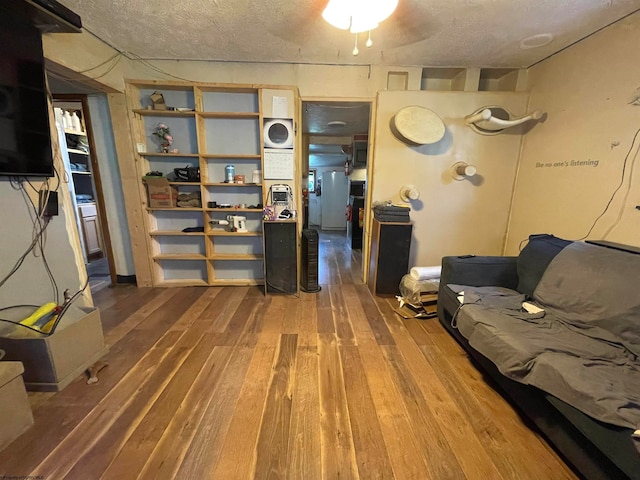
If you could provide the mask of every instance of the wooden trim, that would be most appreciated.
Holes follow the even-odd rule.
[[[184,111],[162,110],[139,109],[135,109],[132,111],[136,114],[143,116],[173,117],[194,117],[196,113],[195,111]]]
[[[55,126],[54,110],[52,97],[48,96],[49,119],[52,153],[54,165],[58,172],[59,178],[61,183],[58,189],[59,199],[59,203],[62,208],[69,207],[69,209],[64,216],[65,222],[65,229],[69,237],[69,242],[72,249],[75,260],[79,283],[78,289],[81,289],[89,280],[80,240],[79,226],[76,220],[76,214],[72,211],[72,202],[67,182],[64,181],[65,167],[62,157],[57,128]],[[83,294],[85,298],[85,305],[90,307],[94,305],[91,291],[88,287]]]
[[[81,95],[81,100],[85,126],[89,146],[91,169],[93,176],[93,182],[96,193],[96,203],[98,211],[98,218],[103,242],[102,246],[108,261],[111,285],[117,285],[117,275],[107,214],[104,198],[104,193],[96,148],[92,123],[88,102],[87,95]]]
[[[123,92],[116,94],[109,94],[108,98],[120,174],[121,179],[131,243],[132,253],[138,286],[143,287],[152,286],[152,269],[145,229],[146,224],[141,191],[142,185],[138,177],[134,152],[134,140],[131,134],[131,125],[129,119],[127,101]]]
[[[260,89],[283,90],[297,90],[297,87],[289,85],[246,84],[221,83],[209,82],[176,81],[166,80],[148,80],[126,79],[125,77],[124,82],[139,88],[158,88],[179,90],[196,87],[208,92],[213,92],[246,93],[255,93]]]
[[[373,197],[373,173],[374,165],[375,143],[376,114],[377,108],[377,100],[370,102],[370,116],[368,142],[366,174],[366,180],[367,184],[364,208],[365,216],[363,223],[362,271],[362,281],[366,284],[369,273],[369,262],[372,221],[373,217],[372,207]]]

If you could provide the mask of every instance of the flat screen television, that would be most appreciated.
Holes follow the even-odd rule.
[[[52,176],[54,172],[49,119],[49,105],[46,84],[41,32],[80,32],[81,22],[78,16],[53,0],[0,0],[0,175],[9,176]]]

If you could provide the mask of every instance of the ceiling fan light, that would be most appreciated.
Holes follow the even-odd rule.
[[[358,33],[371,30],[377,27],[379,23],[389,17],[393,12],[397,6],[399,0],[329,0],[329,1],[323,12],[322,16],[328,23],[337,28],[345,30],[348,29],[353,33]]]
[[[352,33],[359,33],[372,30],[378,27],[378,23],[374,18],[367,14],[362,14],[352,17],[350,31]]]
[[[343,0],[330,0],[324,10],[322,16],[330,25],[343,30],[349,29],[351,22],[350,8],[351,2],[350,0],[345,1]]]
[[[375,0],[363,2],[366,9],[372,12],[371,14],[376,18],[378,23],[379,23],[387,19],[396,9],[398,4],[398,0]]]

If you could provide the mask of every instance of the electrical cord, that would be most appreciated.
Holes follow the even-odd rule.
[[[48,337],[54,334],[58,325],[72,303],[76,300],[78,296],[82,294],[89,284],[89,279],[88,277],[83,287],[66,300],[61,310],[58,314],[49,332],[44,332],[35,328],[20,323],[15,321],[2,318],[0,318],[0,322],[8,323],[39,333],[40,335]],[[12,306],[0,308],[0,311],[4,311],[9,309],[23,307],[31,307],[38,308],[38,305],[15,305]]]
[[[36,218],[32,216],[32,220],[34,227],[34,237],[36,237],[39,231],[44,230],[44,221],[49,222],[49,218],[45,217],[46,207],[48,203],[51,191],[49,187],[49,178],[43,184],[43,188],[37,191],[27,178],[23,179],[39,194],[40,203],[36,206],[24,188],[24,181],[22,187],[23,196],[31,206]],[[45,252],[46,240],[46,231],[39,236],[38,249],[46,271],[51,283],[56,304],[60,304],[60,297],[58,285],[48,263]],[[59,179],[56,189],[56,191],[60,184]],[[39,256],[36,251],[33,256]],[[54,170],[57,175],[57,170]]]
[[[59,289],[46,257],[45,251],[46,241],[46,233],[50,218],[45,216],[45,207],[48,201],[51,191],[48,178],[43,183],[39,190],[30,182],[28,178],[14,177],[10,177],[10,184],[14,190],[19,190],[27,205],[29,214],[33,224],[32,242],[27,249],[18,259],[11,270],[0,282],[0,288],[18,271],[29,254],[33,253],[36,257],[41,255],[44,267],[51,284],[54,298],[56,303],[60,303],[60,298]],[[38,194],[40,201],[40,205],[36,206],[25,187],[25,181],[34,192]],[[54,171],[58,180],[55,191],[60,187],[60,176],[54,166]]]
[[[582,237],[575,241],[580,241],[586,239],[592,232],[598,222],[605,214],[608,210],[612,203],[616,195],[623,185],[626,171],[627,163],[630,155],[633,150],[635,144],[637,139],[640,134],[640,127],[635,133],[630,147],[626,154],[624,158],[620,181],[618,185],[613,192],[608,201],[604,209],[598,217],[596,218],[586,234]],[[637,157],[637,153],[634,157],[634,164]],[[615,224],[608,230],[610,231]],[[624,208],[624,205],[621,207]],[[632,166],[633,169],[633,163]]]

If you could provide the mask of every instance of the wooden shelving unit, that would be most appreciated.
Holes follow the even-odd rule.
[[[181,82],[129,81],[126,85],[128,112],[132,127],[133,148],[138,179],[154,169],[167,176],[176,168],[200,167],[200,182],[169,181],[181,193],[199,192],[202,207],[148,208],[146,186],[141,181],[138,188],[144,220],[144,227],[153,286],[175,286],[198,285],[221,286],[264,285],[264,260],[262,234],[262,207],[267,199],[268,183],[250,183],[254,169],[263,172],[263,90],[271,91],[270,86],[225,85]],[[172,146],[179,153],[161,153],[152,132],[159,123],[167,124],[174,139]],[[234,232],[210,227],[210,220],[224,220],[233,215],[245,216],[248,232]],[[151,109],[150,95],[156,91],[162,93],[167,106],[188,111]],[[245,175],[245,183],[225,183],[225,165],[235,165],[235,175]],[[292,87],[273,87],[276,93],[286,89],[293,99],[297,99]],[[207,208],[208,202],[214,202],[231,207]],[[205,231],[185,232],[181,230],[200,226]],[[261,208],[247,208],[258,204]]]

